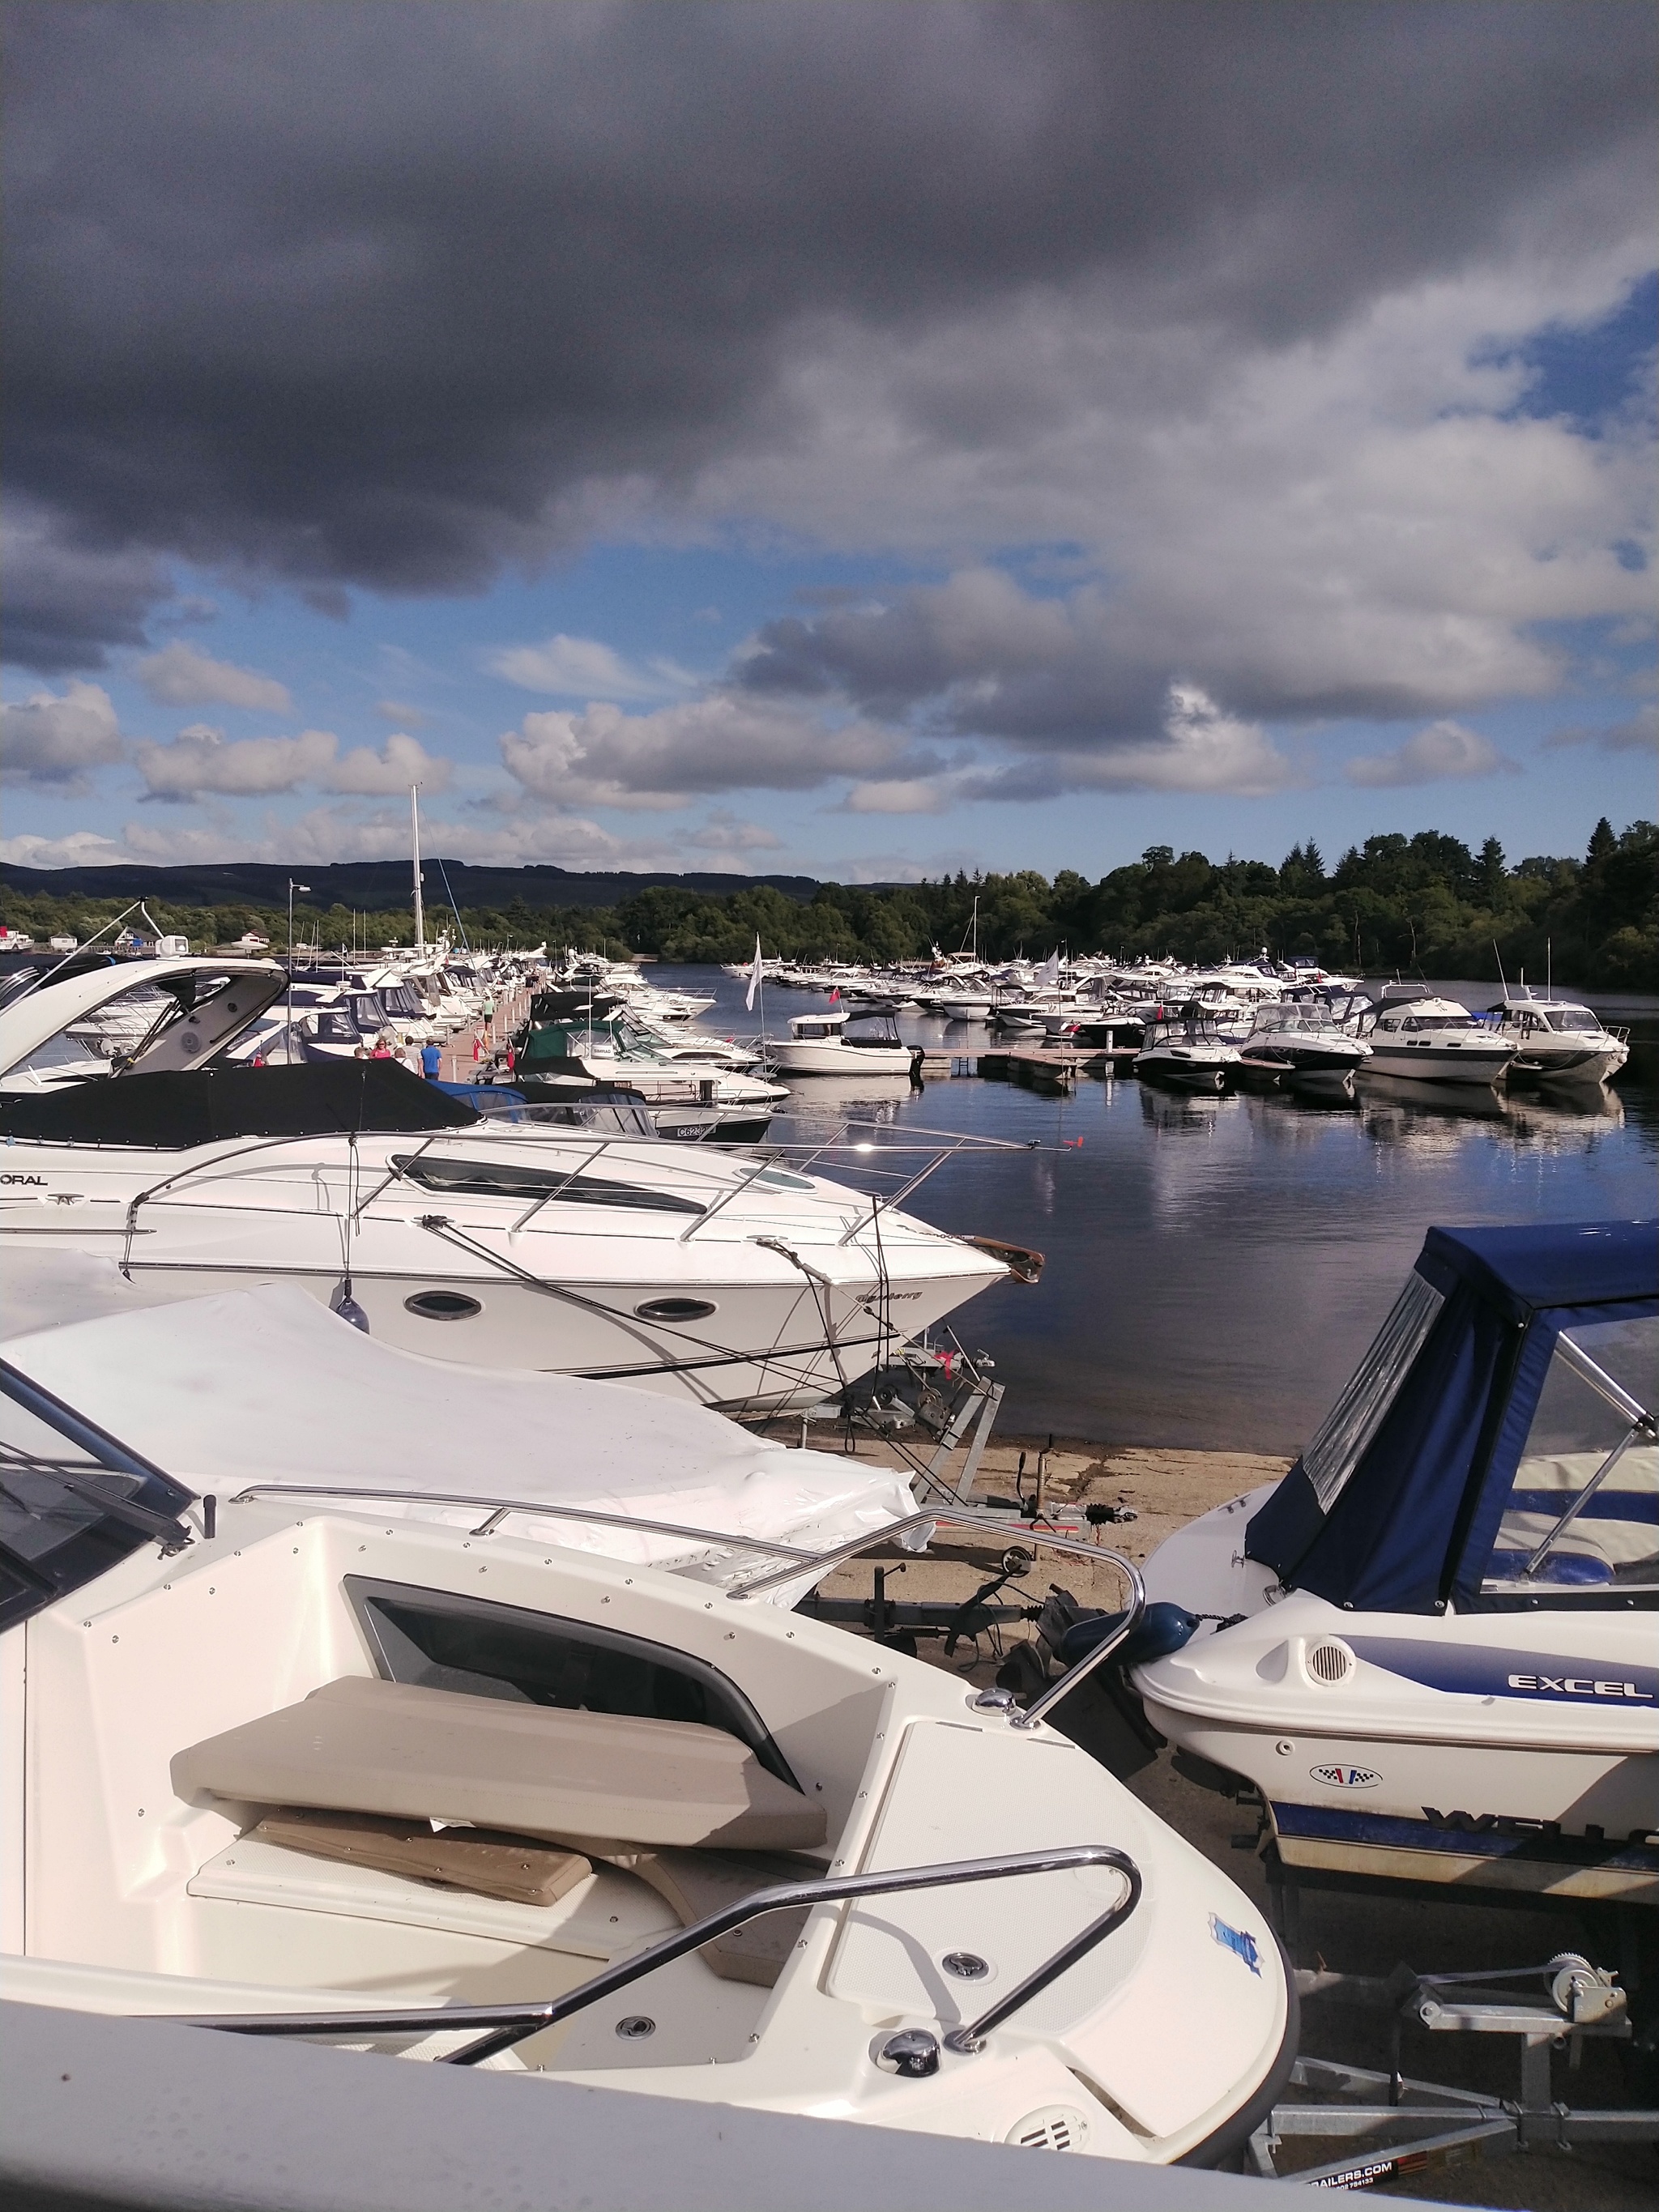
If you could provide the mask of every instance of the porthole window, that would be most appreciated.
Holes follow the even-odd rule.
[[[463,1293],[441,1290],[431,1290],[412,1295],[404,1301],[406,1310],[419,1317],[438,1321],[457,1321],[473,1317],[483,1310],[481,1301]]]
[[[648,1301],[635,1308],[635,1316],[650,1321],[671,1322],[686,1322],[702,1320],[712,1316],[716,1311],[715,1304],[708,1301],[685,1297],[671,1297]]]

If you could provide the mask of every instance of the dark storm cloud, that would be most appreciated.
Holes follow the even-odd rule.
[[[102,646],[131,641],[158,553],[286,578],[315,595],[349,586],[419,592],[482,587],[504,561],[532,561],[593,526],[596,483],[613,499],[673,489],[708,460],[788,441],[792,402],[785,374],[830,321],[898,331],[1086,283],[1241,344],[1279,343],[1329,326],[1371,291],[1462,263],[1572,179],[1627,168],[1648,108],[1652,16],[1641,4],[1328,6],[1323,0],[1158,0],[1152,5],[821,4],[444,7],[333,0],[88,8],[25,3],[10,11],[9,483],[52,517],[11,649],[39,667],[96,665]],[[963,441],[994,438],[1018,397],[966,380],[939,416]]]

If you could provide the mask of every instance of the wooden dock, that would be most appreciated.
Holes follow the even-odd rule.
[[[951,1076],[975,1076],[985,1079],[1016,1082],[1034,1089],[1060,1091],[1073,1087],[1079,1075],[1103,1080],[1129,1070],[1139,1048],[1042,1048],[1015,1045],[969,1054],[930,1053],[924,1059],[921,1072],[926,1079],[939,1079]]]

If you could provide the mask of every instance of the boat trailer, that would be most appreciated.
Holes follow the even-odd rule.
[[[1386,2072],[1306,2056],[1295,2061],[1285,2100],[1276,2105],[1249,2140],[1248,2156],[1255,2174],[1310,2187],[1364,2190],[1431,2170],[1531,2149],[1605,2143],[1659,2144],[1659,2109],[1581,2109],[1554,2099],[1552,2057],[1565,2051],[1569,2074],[1577,2070],[1587,2039],[1632,2040],[1626,1994],[1614,1976],[1577,1954],[1563,1952],[1539,1967],[1428,1976],[1402,1965],[1386,1978],[1327,1972],[1297,1972],[1297,1987],[1303,2001],[1328,1998],[1389,2016],[1392,2063]],[[1518,2095],[1512,2100],[1408,2077],[1400,2069],[1401,2032],[1409,2021],[1433,2032],[1510,2036],[1520,2044]],[[1345,2149],[1323,2163],[1298,2165],[1297,2148],[1340,2144]]]

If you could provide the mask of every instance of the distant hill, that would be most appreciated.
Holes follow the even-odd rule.
[[[0,884],[18,892],[58,897],[149,899],[204,907],[244,902],[268,909],[285,905],[290,875],[309,886],[303,902],[310,908],[339,907],[368,912],[406,910],[411,899],[411,871],[406,860],[299,866],[246,863],[168,867],[126,865],[47,870],[0,863]],[[434,857],[423,861],[423,891],[428,907],[447,906],[444,881],[461,908],[504,909],[520,897],[531,908],[610,907],[649,887],[669,887],[719,896],[764,886],[805,903],[818,889],[818,880],[803,876],[567,871],[553,866],[481,866]]]

